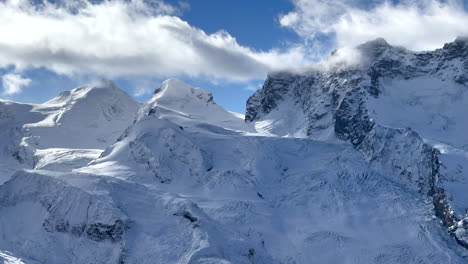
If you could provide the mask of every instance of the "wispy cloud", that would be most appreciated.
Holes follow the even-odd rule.
[[[435,0],[409,0],[396,3],[389,1],[367,1],[359,0],[355,1],[339,0],[293,0],[296,10],[280,16],[280,24],[295,31],[307,41],[312,42],[324,35],[330,38],[336,47],[352,47],[369,40],[384,37],[390,44],[402,46],[414,50],[430,50],[441,47],[444,43],[452,41],[458,36],[468,34],[468,13],[464,7],[462,1],[450,0],[443,1]]]
[[[23,87],[27,86],[31,83],[31,79],[25,78],[18,74],[10,73],[2,76],[2,80],[3,92],[6,95],[12,95],[17,94],[22,92]]]
[[[233,36],[224,31],[208,34],[174,15],[182,8],[188,8],[187,3],[174,7],[159,1],[146,2],[141,0],[121,1],[106,1],[96,4],[86,1],[79,1],[72,6],[64,4],[51,4],[45,1],[41,6],[31,4],[25,0],[8,0],[0,3],[0,31],[4,37],[0,38],[0,67],[14,66],[17,71],[33,67],[43,67],[60,74],[95,74],[112,78],[119,76],[165,76],[184,75],[194,77],[205,77],[236,81],[245,81],[262,78],[270,71],[286,67],[301,66],[310,63],[303,46],[299,45],[283,50],[272,49],[267,51],[258,51],[246,46],[240,45]]]
[[[250,83],[246,85],[244,89],[248,91],[254,91],[254,92],[260,89],[261,88],[263,83],[257,82],[253,83]]]

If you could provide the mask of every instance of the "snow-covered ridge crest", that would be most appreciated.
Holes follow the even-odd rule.
[[[145,114],[152,109],[158,107],[177,112],[187,114],[199,114],[202,110],[198,109],[203,106],[208,107],[216,105],[213,100],[213,97],[211,93],[201,88],[195,88],[180,80],[176,79],[168,79],[162,83],[160,87],[156,89],[152,97],[145,105],[140,112],[140,114]]]
[[[74,89],[62,92],[60,95],[44,103],[46,105],[57,105],[72,104],[81,99],[88,96],[99,96],[97,95],[93,95],[88,93],[102,93],[123,92],[115,85],[114,81],[103,79],[93,84],[88,85],[75,88]]]
[[[154,93],[155,95],[152,100],[158,100],[160,104],[167,103],[174,103],[181,104],[180,99],[198,99],[204,102],[209,103],[213,103],[213,97],[211,93],[201,88],[192,87],[186,83],[178,79],[169,79],[163,82],[160,88],[156,89]],[[175,102],[168,102],[172,99],[177,101]]]
[[[213,125],[225,129],[240,131],[252,131],[244,123],[242,118],[237,114],[225,110],[214,101],[212,93],[200,88],[193,87],[182,81],[177,79],[170,79],[163,82],[161,86],[155,90],[153,97],[149,101],[143,105],[138,114],[138,120],[148,115],[156,115],[160,118],[168,119],[179,125],[191,127],[202,126],[206,124]]]

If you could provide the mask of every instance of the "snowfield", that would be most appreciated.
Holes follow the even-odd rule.
[[[468,124],[463,115],[467,104],[464,60],[468,61],[465,53],[456,51],[468,44],[462,38],[433,52],[416,53],[393,47],[380,40],[361,45],[358,49],[366,59],[359,65],[339,65],[326,71],[313,69],[299,73],[284,72],[270,74],[263,87],[248,100],[246,116],[227,111],[215,103],[212,94],[175,79],[166,80],[147,103],[140,105],[110,82],[74,89],[38,106],[0,101],[0,173],[0,263],[126,263],[229,264],[255,263],[274,264],[338,263],[468,263],[468,194],[468,138],[464,132]]]

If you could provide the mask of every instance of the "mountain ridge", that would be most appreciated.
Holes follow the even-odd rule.
[[[279,131],[283,135],[299,134],[306,138],[317,139],[329,138],[332,133],[341,140],[348,141],[371,160],[378,159],[381,154],[372,150],[383,139],[394,133],[401,134],[401,128],[411,128],[410,138],[404,139],[423,148],[428,161],[426,175],[416,172],[415,183],[424,178],[426,182],[421,190],[432,195],[437,213],[458,241],[457,233],[461,234],[466,239],[464,228],[457,232],[453,222],[459,221],[464,222],[466,216],[464,211],[453,212],[447,199],[457,201],[466,205],[467,201],[459,189],[446,194],[441,174],[452,174],[453,166],[463,167],[468,161],[459,159],[457,165],[450,161],[439,162],[452,154],[438,146],[442,144],[464,149],[467,141],[464,132],[468,127],[462,114],[464,106],[468,101],[466,95],[468,84],[464,81],[468,71],[468,54],[464,48],[467,44],[466,38],[458,38],[454,42],[446,44],[443,48],[430,52],[413,52],[389,45],[385,40],[379,39],[361,45],[357,47],[363,57],[364,64],[352,65],[342,68],[334,68],[330,71],[313,71],[298,73],[276,73],[268,77],[262,89],[258,91],[247,101],[246,122],[265,127],[274,133]],[[290,120],[290,115],[281,115],[282,104],[287,108],[293,108],[308,120],[298,127],[291,126],[286,122],[278,122],[278,119]],[[412,165],[404,165],[405,157],[390,158],[394,167],[395,174],[410,178],[415,176],[414,172],[409,172],[405,169]],[[385,151],[390,157],[399,153],[398,141],[390,143]],[[457,175],[456,181],[466,182],[466,170]],[[390,145],[396,143],[394,150]],[[413,159],[409,155],[406,160]]]
[[[465,149],[464,122],[459,112],[468,98],[464,97],[466,85],[462,78],[468,71],[460,62],[466,53],[456,51],[462,39],[433,52],[414,53],[392,46],[380,39],[366,44],[372,59],[360,64],[344,64],[336,60],[322,71],[284,72],[270,73],[262,89],[248,99],[245,120],[218,106],[209,92],[174,79],[164,82],[149,101],[142,105],[136,103],[111,83],[105,82],[101,88],[83,87],[67,92],[41,106],[0,102],[0,124],[17,133],[9,146],[31,161],[31,165],[9,164],[20,171],[6,177],[0,184],[0,233],[8,235],[0,236],[0,259],[23,259],[25,263],[279,263],[381,263],[465,263],[468,256],[468,221],[463,211],[468,205],[465,193],[468,176],[468,154]],[[86,124],[72,111],[113,126],[119,135],[111,129],[103,129],[106,141],[98,141],[100,133],[86,133],[87,138],[67,144],[71,137],[59,130]],[[37,133],[34,129],[38,124],[46,133]],[[114,98],[110,104],[103,103],[104,99]],[[56,146],[46,140],[54,137]],[[89,131],[100,130],[92,125]],[[120,111],[110,111],[117,105]],[[30,128],[29,135],[21,131]]]

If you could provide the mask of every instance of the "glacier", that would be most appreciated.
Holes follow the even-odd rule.
[[[0,263],[179,263],[192,264],[237,263],[294,264],[317,263],[468,263],[468,139],[464,111],[468,102],[468,38],[459,38],[436,51],[416,52],[393,46],[380,39],[365,43],[355,48],[361,57],[356,63],[342,62],[335,51],[326,66],[318,65],[305,69],[269,73],[263,87],[248,99],[245,115],[230,112],[217,105],[211,93],[173,78],[163,82],[148,102],[140,105],[110,81],[76,88],[42,104],[29,104],[0,101],[0,208]]]

